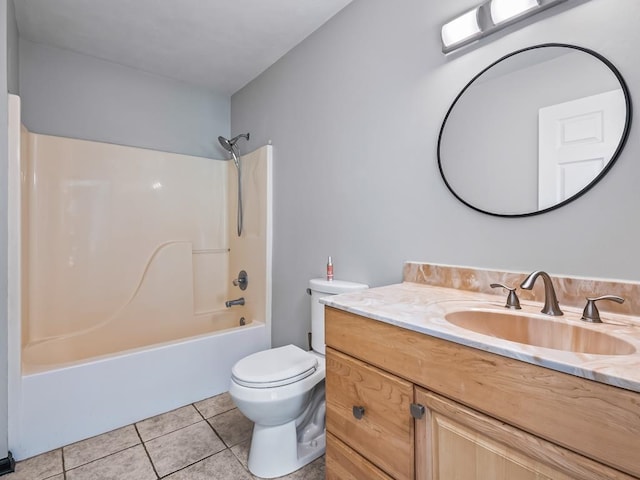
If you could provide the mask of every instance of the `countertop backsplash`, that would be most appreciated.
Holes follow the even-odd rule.
[[[544,290],[543,281],[539,278],[532,291],[518,288],[529,272],[516,272],[415,262],[405,262],[403,273],[403,281],[408,282],[456,289],[479,293],[500,294],[500,289],[491,289],[490,283],[500,283],[517,288],[517,294],[521,300],[544,302]],[[551,277],[560,305],[582,308],[586,305],[586,297],[606,295],[618,295],[626,300],[623,304],[607,301],[598,302],[598,309],[602,312],[609,312],[626,315],[640,316],[640,282],[619,281],[615,280],[562,276],[547,271]]]

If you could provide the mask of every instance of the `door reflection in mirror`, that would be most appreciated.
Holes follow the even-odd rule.
[[[624,129],[625,109],[624,95],[621,88],[611,91],[541,108],[538,114],[539,125],[538,166],[538,209],[545,209],[571,198],[597,177],[613,156]]]

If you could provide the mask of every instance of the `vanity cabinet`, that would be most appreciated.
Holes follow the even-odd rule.
[[[458,479],[506,480],[625,479],[640,478],[640,395],[635,393],[467,347],[364,317],[327,307],[325,317],[327,353],[326,357],[327,443],[326,469],[328,479],[393,479],[446,480]]]

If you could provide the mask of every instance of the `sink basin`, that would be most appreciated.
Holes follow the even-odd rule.
[[[635,346],[623,340],[605,333],[553,320],[513,313],[479,310],[467,310],[448,313],[444,317],[449,323],[477,333],[527,345],[572,352],[580,353],[606,355],[628,355],[636,352]]]

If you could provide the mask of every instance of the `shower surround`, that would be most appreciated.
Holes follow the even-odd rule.
[[[16,259],[10,267],[10,449],[19,460],[228,390],[231,366],[242,357],[270,346],[271,150],[270,145],[242,157],[244,173],[245,230],[240,238],[235,234],[236,172],[231,162],[31,133],[19,124],[19,98],[11,96],[10,199],[12,203],[10,255]],[[249,272],[249,287],[244,292],[231,284],[241,269]],[[246,299],[244,307],[225,308],[224,301],[242,296]]]

